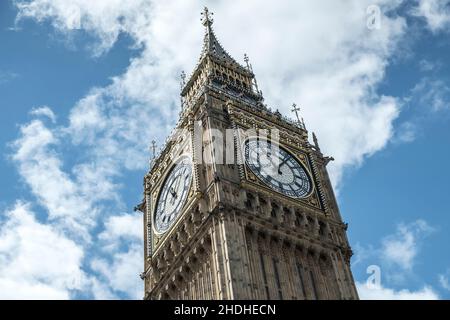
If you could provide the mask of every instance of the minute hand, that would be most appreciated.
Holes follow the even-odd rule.
[[[280,174],[282,174],[281,170],[281,166],[285,164],[286,164],[286,163],[289,159],[289,157],[285,157],[282,161],[278,166],[278,174],[282,175]]]
[[[182,176],[183,175],[179,174],[175,183],[174,190],[175,188],[176,192],[179,192],[179,189],[180,183],[182,179]]]

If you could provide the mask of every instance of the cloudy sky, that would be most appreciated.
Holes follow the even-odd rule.
[[[448,205],[450,173],[448,166],[450,162],[450,0],[362,0],[284,1],[248,0],[239,2],[182,0],[177,1],[131,0],[13,0],[0,2],[0,298],[79,299],[142,299],[143,287],[138,275],[143,269],[141,216],[132,210],[142,197],[142,177],[148,167],[150,141],[154,139],[161,145],[177,120],[179,109],[179,75],[182,70],[191,73],[199,57],[204,30],[200,22],[202,7],[207,4],[214,13],[214,29],[221,43],[233,57],[242,62],[244,53],[248,53],[267,105],[289,116],[292,102],[299,104],[309,130],[316,132],[323,151],[337,159],[329,166],[344,219],[349,223],[349,238],[355,253],[352,264],[361,298],[416,299],[450,299],[450,210]]]

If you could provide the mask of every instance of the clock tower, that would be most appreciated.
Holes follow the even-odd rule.
[[[232,58],[219,43],[212,29],[212,15],[206,8],[202,15],[205,32],[202,52],[197,66],[188,80],[183,74],[181,96],[182,110],[176,128],[154,159],[144,179],[144,200],[138,208],[144,213],[145,269],[141,276],[145,283],[145,299],[358,299],[350,265],[351,250],[346,235],[347,226],[342,220],[326,168],[332,158],[323,156],[314,133],[312,145],[308,139],[308,133],[294,106],[298,121],[293,121],[266,106],[247,56],[243,66]]]

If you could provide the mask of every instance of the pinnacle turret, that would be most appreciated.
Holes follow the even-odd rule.
[[[202,22],[205,27],[205,34],[203,43],[203,47],[200,59],[201,61],[207,54],[211,55],[226,63],[232,64],[236,67],[241,68],[245,70],[245,68],[234,59],[230,55],[222,46],[218,40],[213,30],[212,25],[214,20],[212,19],[213,13],[209,11],[207,7],[205,7],[202,16]]]

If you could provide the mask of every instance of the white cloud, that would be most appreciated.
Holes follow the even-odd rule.
[[[19,9],[19,13],[17,17],[18,21],[26,17],[30,17],[40,22],[47,20],[51,21],[56,30],[66,34],[76,31],[80,29],[85,29],[94,35],[98,41],[92,48],[95,55],[100,55],[110,48],[115,42],[120,32],[126,31],[132,28],[130,24],[134,23],[136,28],[140,28],[149,21],[150,6],[151,2],[146,0],[130,0],[125,2],[120,0],[94,1],[84,0],[51,0],[23,1],[19,0],[15,2]]]
[[[410,99],[416,103],[425,110],[438,111],[446,110],[450,108],[450,86],[442,80],[425,77],[411,90],[411,95]]]
[[[63,162],[63,155],[58,152],[62,142],[70,142],[70,138],[65,127],[49,128],[41,120],[34,120],[22,126],[19,138],[12,144],[13,154],[11,158],[17,164],[20,174],[47,213],[47,219],[42,225],[67,237],[67,241],[73,241],[81,253],[85,253],[89,260],[81,262],[91,264],[93,260],[102,263],[111,261],[111,270],[117,278],[112,279],[108,274],[102,274],[99,269],[97,276],[89,276],[85,281],[84,294],[102,298],[132,297],[137,299],[137,291],[142,292],[142,281],[138,276],[142,269],[143,253],[141,248],[142,242],[142,217],[138,214],[114,216],[114,210],[119,210],[121,203],[119,193],[120,187],[113,182],[118,173],[117,160],[106,158],[101,161],[93,161],[89,156],[81,161],[73,161],[70,167]],[[42,291],[60,298],[70,298],[69,293],[60,290],[51,283],[45,288],[40,281],[35,289],[26,281],[21,288],[17,287],[16,292],[5,291],[4,297],[14,298],[21,297],[19,290],[27,291],[31,295],[42,287]],[[0,288],[5,290],[15,284],[9,276],[0,283]],[[8,225],[10,234],[19,234],[24,232],[19,226],[12,224]],[[48,272],[52,273],[51,265],[45,265],[37,271],[44,275]],[[22,264],[27,265],[33,262],[30,256],[24,256]],[[98,225],[102,227],[100,234],[96,234]],[[125,258],[133,258],[133,262]],[[69,143],[64,148],[69,149]],[[53,266],[58,268],[58,262]],[[108,258],[104,258],[106,251]],[[123,249],[123,244],[128,245]],[[122,293],[118,297],[117,292]]]
[[[442,274],[439,274],[438,277],[439,282],[442,287],[447,290],[450,291],[450,268],[446,273]]]
[[[438,300],[439,296],[437,292],[430,287],[426,286],[421,289],[416,291],[412,291],[405,289],[397,290],[389,288],[384,287],[380,285],[370,285],[366,283],[356,283],[360,299],[365,300]]]
[[[7,83],[19,77],[19,74],[12,72],[8,71],[4,71],[0,70],[0,85]]]
[[[425,221],[420,219],[407,224],[403,223],[399,224],[395,233],[387,236],[382,239],[380,247],[369,246],[364,248],[358,244],[355,247],[355,257],[353,260],[352,267],[359,266],[364,262],[370,262],[370,267],[367,268],[368,278],[367,282],[357,281],[357,288],[361,299],[409,300],[412,299],[440,299],[436,290],[430,286],[425,284],[422,288],[417,290],[393,288],[394,285],[401,286],[407,284],[410,286],[412,282],[407,280],[413,279],[417,281],[417,276],[413,274],[413,269],[416,264],[424,238],[436,230]],[[369,268],[373,266],[377,268]]]
[[[97,272],[102,282],[96,281],[93,288],[94,296],[99,299],[105,296],[116,299],[119,292],[126,293],[129,298],[136,299],[142,299],[143,295],[143,281],[139,278],[139,274],[143,269],[143,222],[142,215],[138,213],[134,213],[108,217],[104,224],[104,229],[98,236],[99,242],[99,246],[103,252],[103,257],[98,256],[91,261],[91,268]]]
[[[419,242],[422,238],[430,234],[434,230],[425,220],[418,220],[409,224],[401,224],[397,227],[397,231],[395,234],[385,237],[382,242],[382,249],[381,247],[382,256],[387,262],[395,264],[406,270],[411,270],[419,250],[420,243]]]
[[[136,213],[134,214],[124,214],[122,215],[109,217],[105,223],[104,230],[103,232],[99,234],[98,238],[108,244],[114,246],[120,245],[119,241],[125,239],[137,241],[140,243],[143,239],[143,229],[142,224],[143,222],[142,215]]]
[[[56,121],[56,116],[52,110],[47,106],[40,106],[42,107],[34,108],[30,111],[30,113],[31,115],[36,116],[43,116],[49,118],[54,124]]]
[[[178,75],[181,69],[192,70],[200,53],[203,29],[198,20],[202,4],[196,1],[95,0],[51,0],[17,1],[19,10],[18,21],[29,17],[39,22],[48,21],[66,37],[72,37],[82,28],[98,40],[91,44],[93,55],[105,54],[115,43],[120,33],[127,33],[141,50],[140,55],[132,59],[126,72],[113,78],[110,86],[94,88],[74,106],[69,115],[69,126],[46,127],[39,119],[22,126],[20,136],[14,144],[14,159],[21,175],[41,204],[47,209],[50,223],[74,236],[88,251],[96,226],[102,225],[106,228],[98,237],[101,252],[89,262],[98,275],[89,281],[95,297],[117,297],[119,292],[138,299],[142,296],[142,282],[136,277],[142,268],[142,250],[137,236],[142,230],[136,217],[125,216],[109,217],[122,210],[121,186],[115,181],[128,170],[144,169],[147,165],[149,142],[156,137],[161,142],[177,119],[179,99]],[[252,0],[240,4],[239,10],[224,0],[215,2],[211,8],[216,14],[215,29],[224,46],[237,58],[247,50],[268,104],[287,114],[292,101],[301,105],[308,127],[318,133],[323,150],[338,160],[330,165],[334,184],[340,181],[344,168],[362,164],[364,158],[382,149],[393,135],[393,121],[399,114],[398,98],[376,94],[376,87],[383,80],[389,60],[395,54],[397,45],[405,34],[406,21],[394,14],[382,17],[380,30],[368,30],[366,26],[366,7],[375,3],[368,0],[310,2],[288,1],[281,3]],[[82,158],[66,163],[62,148],[84,154]],[[375,0],[386,12],[397,7],[402,1]],[[125,239],[130,243],[125,249],[116,243]]]
[[[352,245],[352,249],[354,252],[354,254],[351,261],[351,264],[353,268],[357,265],[363,262],[372,257],[377,250],[372,245],[368,245],[367,247],[363,246],[359,243],[354,244],[356,245]]]
[[[424,72],[428,72],[433,71],[441,67],[441,63],[438,61],[432,61],[425,59],[423,59],[419,61],[419,66],[420,70]]]
[[[396,271],[411,271],[415,264],[418,255],[423,244],[423,240],[436,230],[423,219],[419,219],[409,223],[401,223],[397,225],[395,233],[386,236],[382,238],[380,247],[370,245],[366,247],[362,246],[358,243],[354,246],[355,252],[355,256],[353,260],[353,265],[359,264],[364,261],[371,260],[377,261],[382,264],[385,271],[389,271],[393,266]],[[399,266],[402,270],[397,269]]]
[[[426,20],[427,25],[432,32],[444,31],[448,31],[450,26],[450,0],[417,0],[417,5],[412,10],[412,14],[418,17],[422,17]]]
[[[395,52],[397,40],[404,36],[405,20],[394,15],[383,17],[380,30],[369,30],[366,26],[366,9],[374,1],[341,1],[309,2],[287,1],[282,4],[253,0],[240,5],[239,11],[225,1],[216,2],[211,9],[216,13],[216,30],[225,47],[236,57],[242,56],[245,49],[249,54],[268,103],[287,114],[293,100],[302,106],[307,125],[318,133],[323,150],[337,158],[331,166],[333,182],[338,183],[345,167],[361,164],[364,158],[383,148],[393,133],[392,122],[398,115],[399,105],[395,97],[385,97],[375,94],[374,88],[383,78],[389,57]],[[200,51],[203,30],[198,21],[202,3],[195,1],[167,1],[163,3],[154,1],[94,1],[74,0],[69,7],[66,1],[35,0],[30,2],[18,1],[19,20],[27,17],[40,21],[49,20],[56,29],[68,35],[72,34],[74,7],[80,16],[80,27],[95,35],[99,39],[95,53],[106,52],[114,43],[120,31],[129,34],[143,50],[140,56],[133,59],[127,71],[116,78],[111,86],[96,90],[77,105],[71,113],[71,135],[79,142],[91,142],[101,149],[94,151],[100,156],[132,154],[119,161],[125,161],[127,169],[142,168],[146,163],[143,153],[154,136],[161,140],[176,120],[179,90],[177,76],[182,68],[192,70]],[[376,1],[386,12],[395,7],[399,2]],[[100,143],[92,141],[98,133],[102,139]],[[155,130],[141,130],[144,126]],[[116,152],[125,148],[126,152]]]
[[[90,247],[72,240],[51,223],[38,221],[29,204],[18,202],[12,210],[2,213],[2,223],[0,229],[0,299],[70,299],[81,293],[84,296],[92,296],[98,299],[114,299],[123,298],[142,299],[143,293],[143,281],[139,278],[139,274],[142,270],[143,259],[142,240],[142,220],[139,214],[114,216],[108,218],[104,230],[99,236],[100,242],[95,246],[94,251],[90,252]],[[85,255],[89,255],[88,262],[96,274],[86,273],[83,267]],[[130,243],[126,248],[122,248],[118,243]],[[102,256],[99,251],[105,250],[106,256]]]
[[[90,181],[84,179],[87,175],[80,175],[82,179],[74,179],[67,173],[63,171],[63,162],[55,150],[60,142],[56,132],[48,128],[39,120],[34,120],[21,127],[21,136],[13,143],[14,153],[12,158],[17,164],[21,175],[39,201],[47,210],[51,221],[57,220],[59,226],[69,233],[88,240],[89,236],[87,228],[92,227],[95,223],[94,217],[98,213],[98,209],[93,207],[96,197],[102,197],[102,194],[84,194],[83,189]]]
[[[393,142],[402,143],[408,143],[414,141],[421,132],[424,126],[423,122],[431,115],[439,113],[450,109],[450,86],[444,81],[433,76],[425,76],[419,80],[417,84],[412,88],[407,96],[403,98],[403,103],[404,109],[414,109],[414,113],[412,118],[399,124],[395,130]],[[423,72],[434,71],[442,67],[440,61],[434,62],[430,62],[426,60],[421,60],[418,65]]]
[[[142,299],[144,290],[143,287],[143,282],[139,276],[138,269],[142,272],[143,266],[143,250],[141,244],[133,244],[128,247],[128,250],[119,252],[113,255],[113,257],[93,259],[91,262],[91,267],[99,274],[99,278],[108,285],[100,290],[94,290],[94,294],[96,298],[100,298],[102,295],[106,295],[117,298],[119,293],[125,293],[130,299]]]
[[[84,251],[74,242],[59,231],[49,225],[37,221],[28,204],[17,203],[13,209],[2,214],[4,218],[0,227],[0,299],[70,299],[72,290],[82,290],[86,284],[86,278],[81,266]]]
[[[404,122],[398,127],[396,136],[395,137],[395,141],[401,143],[408,143],[413,142],[416,138],[417,133],[417,129],[416,125],[412,122]]]

